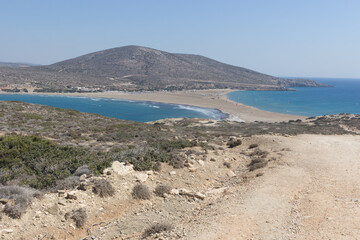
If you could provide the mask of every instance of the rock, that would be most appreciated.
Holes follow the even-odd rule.
[[[60,197],[64,196],[66,192],[64,191],[66,190],[59,190],[57,191],[58,193],[59,198]]]
[[[171,189],[170,194],[175,195],[179,195],[180,191],[179,189]]]
[[[217,160],[215,158],[211,158],[210,161],[215,162]]]
[[[54,205],[46,209],[47,212],[53,215],[58,215],[59,209],[59,208],[58,204],[55,203]]]
[[[173,176],[176,175],[176,171],[172,171],[168,173],[171,175],[169,176]]]
[[[87,184],[83,182],[83,183],[80,184],[77,189],[84,191],[86,191],[86,190],[88,186]]]
[[[215,195],[222,194],[227,191],[228,187],[221,187],[223,188],[218,188],[212,189],[206,192],[207,195]]]
[[[65,196],[66,199],[77,200],[77,197],[74,192],[71,192],[67,193],[66,198]]]
[[[85,181],[87,177],[87,175],[86,174],[82,174],[79,179],[81,181]]]
[[[13,229],[2,229],[1,231],[0,229],[1,234],[8,234],[13,233]]]
[[[230,171],[226,171],[228,172],[226,173],[228,177],[236,177],[236,175],[232,170],[228,170]]]
[[[144,183],[142,182],[146,182],[146,181],[148,178],[148,174],[144,173],[136,173],[135,175],[136,181]]]
[[[115,161],[112,163],[112,167],[111,167],[114,172],[115,173],[121,176],[123,176],[128,175],[128,174],[133,172],[134,170],[132,165],[125,165],[125,163],[117,161]]]
[[[198,192],[194,194],[194,198],[195,197],[199,199],[204,200],[206,196],[203,194],[199,192]]]
[[[179,189],[179,194],[182,195],[187,195],[191,193],[192,192],[186,189]]]
[[[200,166],[204,166],[205,164],[203,160],[198,160],[198,162]]]
[[[190,172],[195,172],[199,169],[193,166],[191,166],[188,168]]]
[[[66,204],[64,201],[60,200],[58,202],[59,205],[65,206]]]
[[[11,199],[1,198],[0,201],[0,203],[4,204],[4,205],[8,203],[10,204],[14,204],[15,202],[15,201]]]
[[[179,194],[181,195],[190,196],[188,197],[193,197],[203,200],[205,197],[205,195],[199,192],[195,193],[196,192],[191,192],[190,190],[184,189],[179,189]]]

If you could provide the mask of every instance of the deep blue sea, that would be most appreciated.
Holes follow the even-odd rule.
[[[260,109],[274,112],[307,116],[312,116],[330,114],[349,113],[360,114],[360,79],[338,79],[310,78],[317,81],[331,85],[334,87],[308,88],[307,87],[295,88],[297,91],[240,91],[232,92],[228,94],[229,99],[237,102],[256,107]]]
[[[76,97],[45,95],[11,94],[0,94],[0,100],[6,100],[19,101],[38,104],[47,105],[55,107],[70,109],[74,109],[82,112],[95,113],[110,117],[127,120],[131,120],[141,122],[153,121],[166,118],[177,118],[181,117],[192,118],[200,118],[221,119],[225,117],[223,113],[215,109],[202,108],[183,105],[157,103],[153,102],[133,101],[122,100],[118,99],[102,98]]]

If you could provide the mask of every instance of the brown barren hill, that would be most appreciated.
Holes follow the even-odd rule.
[[[39,86],[46,87],[52,86],[59,87],[69,86],[98,87],[115,90],[155,90],[202,89],[225,88],[263,90],[284,90],[288,87],[305,86],[315,87],[324,85],[311,80],[297,79],[282,79],[247,69],[222,63],[212,59],[197,55],[189,54],[177,54],[139,46],[125,46],[96,52],[60,62],[51,65],[22,68],[0,68],[0,83],[35,83]]]

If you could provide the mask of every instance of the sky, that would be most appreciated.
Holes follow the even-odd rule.
[[[283,77],[327,77],[360,78],[360,0],[204,0],[48,0],[0,0],[0,61],[13,62],[23,62],[39,64],[50,64],[96,51],[129,45],[139,45],[175,53],[189,53],[202,55],[226,63],[247,68],[271,75]]]

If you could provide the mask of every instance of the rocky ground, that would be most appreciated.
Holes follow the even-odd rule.
[[[226,141],[207,152],[198,147],[193,148],[186,157],[186,168],[176,169],[164,163],[160,171],[135,172],[131,166],[116,162],[99,177],[82,175],[83,190],[62,191],[46,194],[41,198],[34,201],[26,213],[17,221],[3,215],[1,223],[1,239],[194,239],[358,239],[360,235],[359,221],[360,209],[359,168],[360,140],[359,136],[348,135],[338,136],[302,135],[291,137],[272,135],[241,137],[242,145],[229,149]],[[115,189],[115,196],[102,198],[92,192],[94,179],[107,179]],[[150,200],[137,200],[132,197],[132,188],[139,183],[145,184],[152,191]],[[66,219],[66,213],[85,207],[87,216],[85,223],[82,227],[77,227],[73,219]],[[266,167],[249,171],[248,164],[262,153],[268,163]],[[159,184],[168,185],[173,189],[162,197],[152,193]],[[147,230],[157,224],[163,224],[157,229],[147,232],[149,236],[143,235]]]

